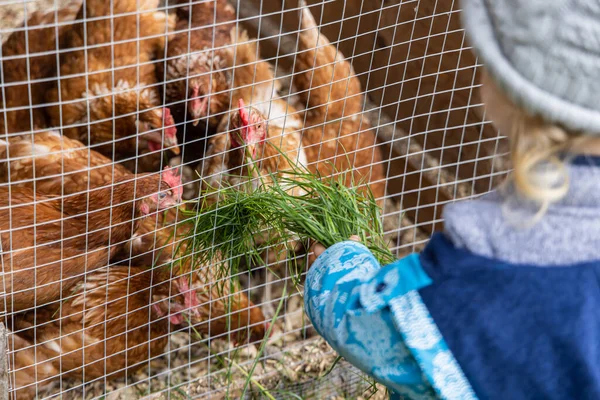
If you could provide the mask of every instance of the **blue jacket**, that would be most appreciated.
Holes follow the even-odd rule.
[[[486,258],[456,247],[442,234],[435,234],[422,254],[414,254],[382,268],[365,246],[354,242],[343,242],[330,247],[319,257],[308,272],[305,290],[306,310],[316,329],[339,354],[390,389],[393,398],[424,399],[600,399],[600,262],[550,268],[511,264]]]

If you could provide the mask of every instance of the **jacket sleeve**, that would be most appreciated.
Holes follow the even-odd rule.
[[[337,352],[355,366],[395,392],[395,395],[421,399],[438,398],[424,377],[418,364],[406,346],[402,336],[395,324],[390,307],[380,307],[381,297],[376,294],[384,293],[391,287],[397,287],[400,282],[385,281],[382,273],[394,265],[382,268],[367,247],[355,242],[341,242],[327,249],[312,265],[307,275],[305,290],[305,305],[307,313],[315,328]]]
[[[365,246],[355,242],[344,242],[332,246],[319,257],[308,272],[305,290],[305,304],[308,315],[316,329],[342,357],[392,390],[392,398],[425,399],[446,399],[475,400],[477,397],[441,334],[422,299],[419,290],[433,283],[422,267],[419,254],[412,254],[382,268],[371,253]]]

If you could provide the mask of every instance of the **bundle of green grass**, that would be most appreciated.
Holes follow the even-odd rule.
[[[396,258],[384,241],[384,235],[379,206],[366,185],[356,182],[346,186],[349,171],[323,178],[299,168],[283,174],[272,174],[265,179],[249,177],[247,181],[236,186],[223,187],[205,194],[218,197],[218,201],[208,204],[200,200],[195,210],[183,212],[194,224],[187,234],[186,252],[193,253],[199,266],[217,262],[221,269],[220,276],[237,276],[242,264],[249,265],[263,263],[262,254],[264,249],[289,245],[286,249],[295,253],[300,241],[307,250],[311,243],[318,242],[328,247],[357,235],[383,265],[393,262]],[[267,342],[263,340],[256,358],[247,376],[244,393],[252,379],[252,375]],[[290,268],[296,272],[290,277],[297,287],[302,283],[303,268]],[[285,288],[272,322],[274,323],[282,307],[286,292]],[[298,261],[298,254],[290,254],[289,260]],[[337,358],[326,375],[336,366]],[[268,393],[261,387],[263,395]]]
[[[335,174],[324,179],[305,170],[298,169],[284,174],[273,174],[267,179],[259,179],[259,185],[251,185],[250,181],[235,187],[225,187],[218,190],[218,201],[209,205],[202,203],[190,215],[194,222],[194,229],[190,230],[189,240],[192,244],[188,249],[201,249],[202,257],[209,263],[216,253],[228,260],[229,274],[236,274],[241,261],[259,261],[262,249],[289,243],[305,243],[304,250],[313,242],[318,242],[328,247],[357,234],[383,265],[396,259],[384,241],[379,206],[366,185],[345,185],[348,172]]]

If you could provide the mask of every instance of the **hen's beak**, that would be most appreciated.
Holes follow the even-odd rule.
[[[181,151],[178,145],[177,138],[171,138],[167,136],[164,137],[164,143],[160,133],[155,132],[148,134],[145,138],[148,142],[148,146],[151,151],[155,151],[159,150],[163,148],[167,148],[175,154],[179,155]]]
[[[180,206],[180,202],[175,200],[164,200],[161,204],[160,209],[163,210],[170,209],[168,208],[178,207]]]
[[[147,132],[141,133],[142,137],[147,141],[149,150],[154,152],[155,151],[159,151],[162,147],[162,136],[160,132],[158,131],[153,131],[151,132]]]
[[[162,301],[161,303],[164,307],[170,311],[168,317],[169,321],[174,325],[179,325],[183,324],[184,320],[182,313],[183,307],[177,303]],[[151,306],[158,317],[162,317],[168,313],[161,308],[159,304],[156,303]]]
[[[165,132],[164,139],[164,147],[169,149],[171,151],[176,155],[179,155],[181,152],[178,142],[176,134],[176,130],[172,131],[169,130],[172,128],[168,128]]]

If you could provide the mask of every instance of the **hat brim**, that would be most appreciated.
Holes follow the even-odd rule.
[[[582,131],[592,134],[600,134],[600,112],[570,102],[533,84],[516,70],[501,49],[499,41],[493,29],[493,24],[484,0],[462,0],[462,21],[469,41],[480,58],[489,74],[514,102],[534,115],[540,115],[543,119],[560,124],[569,130]]]

